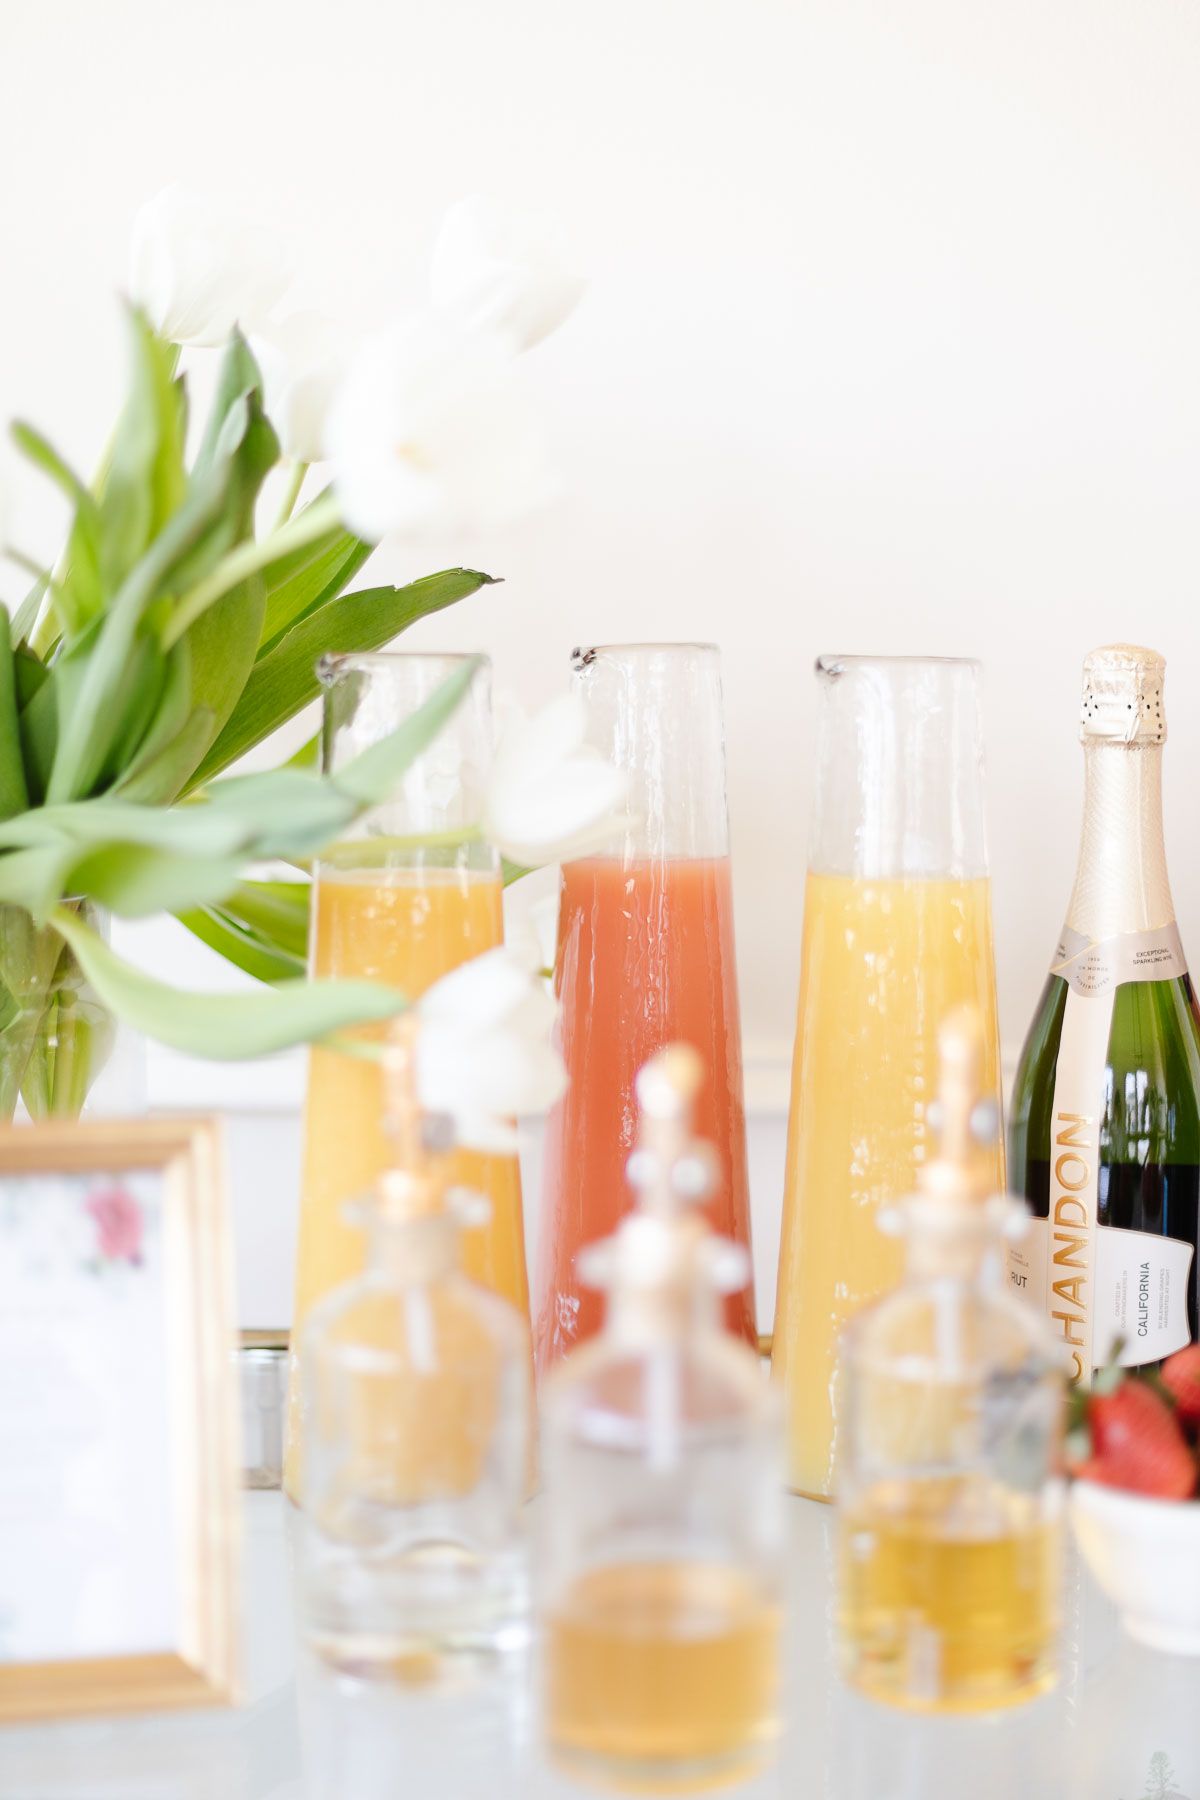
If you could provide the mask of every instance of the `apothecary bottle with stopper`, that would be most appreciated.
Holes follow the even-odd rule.
[[[522,1648],[528,1639],[528,1586],[522,1518],[530,1461],[528,1336],[523,1318],[511,1304],[465,1276],[461,1262],[461,1234],[482,1202],[449,1189],[450,1157],[429,1147],[431,1125],[417,1104],[414,1066],[415,1018],[404,1018],[386,1052],[385,1077],[394,1159],[359,1212],[370,1244],[364,1272],[313,1308],[304,1335],[300,1365],[308,1424],[301,1496],[303,1518],[302,1597],[306,1636],[321,1655],[345,1670],[384,1669],[424,1681],[446,1664]]]
[[[941,1095],[931,1124],[940,1134],[940,1152],[921,1169],[917,1192],[881,1220],[906,1243],[906,1269],[898,1289],[855,1319],[842,1345],[844,1435],[838,1472],[841,1662],[847,1680],[873,1697],[916,1711],[957,1711],[1003,1707],[1041,1692],[1054,1681],[1060,1608],[1061,1441],[1066,1367],[1044,1320],[1011,1292],[1004,1268],[1009,1238],[1028,1227],[1023,1207],[994,1190],[995,1106],[981,1099],[985,1038],[979,1012],[964,1008],[940,1031]]]
[[[763,1761],[775,1736],[783,1510],[781,1436],[775,1398],[754,1352],[725,1326],[723,1298],[748,1278],[746,1251],[711,1232],[701,1208],[718,1168],[710,1145],[693,1140],[690,1121],[704,1071],[696,1052],[678,1044],[653,1057],[636,1079],[641,1131],[627,1171],[637,1202],[611,1238],[585,1252],[580,1275],[608,1292],[603,1328],[547,1379],[544,1396],[541,1606],[544,1618],[546,1726],[553,1756],[574,1773],[653,1787],[740,1778]]]

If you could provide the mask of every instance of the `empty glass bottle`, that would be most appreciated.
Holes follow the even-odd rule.
[[[882,1221],[907,1240],[907,1269],[899,1288],[856,1318],[843,1340],[844,1424],[838,1473],[841,1644],[845,1677],[873,1697],[915,1710],[970,1710],[1008,1705],[1044,1690],[1054,1679],[1060,1607],[1060,1454],[1065,1366],[1044,1320],[1008,1289],[1005,1265],[1008,1238],[1028,1225],[1023,1206],[994,1190],[996,1108],[982,1097],[985,1036],[979,1012],[964,1008],[941,1032],[941,1097],[932,1125],[941,1132],[940,1152],[920,1172],[918,1191]]]
[[[303,1515],[303,1609],[307,1634],[318,1651],[344,1669],[384,1668],[425,1680],[444,1662],[522,1647],[528,1636],[528,1597],[521,1514],[529,1467],[529,1342],[523,1319],[511,1304],[464,1276],[460,1239],[472,1202],[447,1190],[451,1160],[426,1148],[427,1128],[415,1099],[413,1015],[408,1015],[387,1052],[386,1082],[396,1157],[360,1213],[370,1240],[365,1272],[313,1307],[304,1334],[300,1363],[307,1427],[301,1496]]]
[[[654,1057],[636,1079],[641,1134],[627,1171],[639,1202],[610,1238],[581,1257],[582,1277],[609,1291],[601,1332],[571,1354],[546,1382],[543,1421],[546,1725],[554,1756],[575,1772],[641,1785],[679,1787],[741,1777],[763,1760],[775,1735],[782,1544],[781,1442],[775,1397],[755,1354],[724,1326],[722,1297],[745,1280],[745,1249],[712,1233],[699,1207],[717,1177],[718,1156],[691,1136],[691,1113],[704,1078],[697,1052],[678,1044]]]

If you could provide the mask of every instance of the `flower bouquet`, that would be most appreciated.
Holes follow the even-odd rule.
[[[550,327],[574,298],[568,282],[540,271],[478,203],[458,209],[445,228],[434,265],[440,304],[347,352],[302,330],[303,351],[285,353],[289,330],[271,326],[277,279],[258,238],[238,237],[187,196],[170,190],[143,212],[135,235],[129,390],[96,478],[88,484],[31,424],[13,425],[16,447],[67,497],[71,515],[64,549],[51,569],[8,547],[34,578],[24,602],[0,616],[0,1118],[23,1103],[33,1117],[76,1115],[107,1052],[115,1016],[182,1052],[213,1058],[257,1056],[400,1011],[404,996],[374,984],[306,981],[307,881],[253,879],[254,865],[283,861],[300,869],[389,791],[458,705],[474,671],[468,662],[420,709],[334,777],[318,771],[316,738],[283,765],[264,773],[230,775],[232,765],[315,699],[322,654],[378,650],[417,620],[487,586],[490,575],[453,567],[399,586],[354,586],[376,542],[387,532],[511,517],[542,490],[536,443],[512,368],[512,352]],[[175,990],[119,958],[105,941],[104,916],[138,917],[168,911],[260,985],[224,995]],[[188,381],[178,372],[181,345],[224,345],[208,417],[190,433]],[[257,528],[264,484],[277,468],[284,498],[269,530]],[[307,462],[328,459],[331,478],[303,503]]]

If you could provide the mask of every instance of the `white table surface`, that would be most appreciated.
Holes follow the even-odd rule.
[[[523,1669],[446,1694],[363,1684],[332,1676],[297,1654],[290,1589],[288,1510],[278,1493],[245,1496],[244,1700],[238,1709],[0,1730],[1,1800],[566,1800],[586,1792],[548,1768],[539,1748],[534,1682]],[[795,1499],[791,1507],[793,1601],[784,1695],[786,1729],[776,1768],[750,1786],[728,1791],[748,1800],[959,1800],[1142,1800],[1153,1753],[1165,1751],[1174,1772],[1171,1795],[1200,1800],[1200,1661],[1148,1653],[1125,1639],[1110,1605],[1075,1568],[1069,1577],[1062,1679],[1055,1693],[1016,1711],[976,1718],[923,1719],[877,1707],[846,1690],[834,1674],[830,1645],[830,1509]]]

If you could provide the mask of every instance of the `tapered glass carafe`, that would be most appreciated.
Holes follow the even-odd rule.
[[[561,878],[555,983],[561,1010],[561,1047],[571,1082],[548,1122],[535,1315],[538,1366],[544,1368],[598,1329],[602,1314],[600,1299],[580,1282],[575,1260],[582,1245],[610,1235],[629,1204],[623,1175],[637,1123],[633,1081],[640,1067],[670,1042],[690,1043],[702,1057],[707,1076],[697,1106],[697,1130],[715,1145],[721,1173],[708,1209],[713,1228],[748,1247],[750,1224],[725,777],[719,651],[709,645],[645,644],[581,649],[573,654],[573,683],[586,709],[588,740],[628,776],[624,819],[602,852],[564,865]],[[755,1335],[753,1293],[749,1286],[727,1300],[727,1324],[752,1342]]]
[[[309,962],[313,976],[379,980],[414,998],[457,965],[494,947],[502,940],[502,884],[498,858],[491,846],[461,838],[479,820],[481,791],[491,755],[490,669],[484,665],[448,723],[408,771],[394,794],[324,855],[315,872]],[[372,1187],[389,1160],[379,1063],[327,1046],[312,1047],[304,1121],[304,1166],[292,1339],[296,1346],[313,1303],[362,1272],[365,1238],[346,1216],[347,1203]],[[322,764],[331,773],[389,733],[433,694],[464,659],[440,655],[388,654],[329,658],[322,669],[326,688]],[[491,1206],[488,1222],[463,1234],[464,1271],[528,1314],[519,1168],[515,1156],[456,1152],[453,1182],[485,1195]],[[285,1484],[295,1498],[303,1430],[302,1397],[293,1362]],[[383,1027],[368,1027],[360,1036],[382,1038]]]
[[[896,1284],[902,1268],[899,1246],[876,1228],[879,1210],[910,1191],[932,1144],[926,1112],[936,1086],[938,1025],[957,1005],[974,1004],[983,1016],[983,1090],[998,1099],[999,1064],[977,664],[966,660],[845,656],[818,660],[819,750],[804,925],[773,1357],[774,1374],[785,1392],[790,1484],[798,1491],[825,1498],[833,1491],[839,1427],[838,1339],[849,1318]],[[1003,1185],[1002,1151],[996,1146],[996,1187]]]

